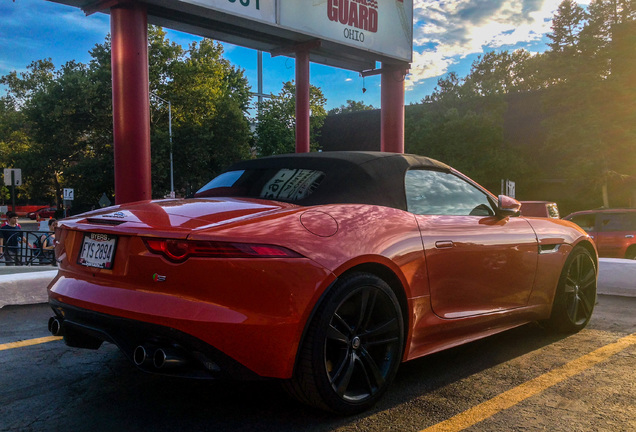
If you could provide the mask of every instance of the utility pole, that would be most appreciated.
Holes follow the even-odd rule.
[[[173,165],[173,153],[172,130],[172,125],[171,106],[171,102],[164,99],[154,93],[151,92],[150,95],[156,98],[160,101],[168,104],[169,116],[169,137],[170,151],[169,155],[170,167],[170,198],[175,198],[174,184]]]

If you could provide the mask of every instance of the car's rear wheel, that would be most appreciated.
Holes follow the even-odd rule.
[[[574,249],[567,259],[562,272],[557,289],[550,318],[544,322],[545,326],[556,331],[568,333],[574,333],[585,327],[590,320],[596,302],[597,286],[597,271],[596,262],[588,250],[579,246]]]
[[[379,400],[394,378],[402,357],[404,341],[404,328],[401,309],[395,294],[386,282],[371,274],[356,273],[345,277],[337,283],[322,303],[309,326],[292,379],[286,383],[287,390],[300,401],[319,408],[342,414],[353,414],[369,408]]]

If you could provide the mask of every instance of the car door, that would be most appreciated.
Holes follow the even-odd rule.
[[[628,246],[634,243],[634,239],[636,223],[633,213],[625,212],[618,212],[614,213],[606,212],[597,214],[597,222],[598,230],[596,234],[596,243],[600,256],[612,258],[625,258],[626,251]]]
[[[536,235],[530,225],[524,218],[512,217],[497,217],[491,197],[478,187],[455,173],[424,169],[407,171],[405,182],[408,210],[416,215],[420,230],[424,249],[428,274],[432,309],[439,316],[448,320],[515,308],[526,305],[533,286],[538,257],[538,247]]]

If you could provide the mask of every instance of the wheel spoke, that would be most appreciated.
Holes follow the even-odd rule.
[[[377,298],[377,291],[368,289],[361,294],[360,308],[357,326],[355,327],[358,332],[362,330],[366,329],[370,322],[375,306]]]
[[[327,335],[326,336],[328,340],[331,340],[339,342],[346,345],[349,344],[350,340],[349,336],[346,335],[342,332],[332,325],[330,325],[327,331]]]
[[[360,356],[359,357],[361,366],[364,373],[365,378],[371,392],[380,387],[384,384],[384,377],[380,369],[377,364],[373,358],[366,349],[363,348],[360,352]]]
[[[582,269],[582,265],[583,255],[580,255],[576,257],[575,264],[576,262],[575,274],[577,282],[581,280]]]
[[[365,342],[367,346],[393,343],[399,340],[399,326],[396,318],[392,318],[386,322],[375,327],[364,334]],[[385,335],[385,337],[378,339],[379,337]]]
[[[568,312],[568,316],[570,317],[571,322],[575,323],[577,318],[578,312],[578,295],[574,294],[569,300]]]
[[[581,288],[587,288],[593,286],[596,282],[596,274],[594,269],[593,267],[589,269],[589,271],[581,278],[580,283]]]
[[[580,295],[579,297],[578,295],[580,306],[581,304],[581,309],[583,316],[583,318],[587,319],[587,317],[591,315],[593,308],[593,302],[590,302],[586,295]]]
[[[339,370],[333,376],[331,383],[333,387],[340,396],[344,396],[347,390],[353,374],[355,368],[356,358],[357,356],[354,352],[346,357],[346,361],[343,361],[341,366]]]

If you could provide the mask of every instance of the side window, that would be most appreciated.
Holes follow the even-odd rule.
[[[601,231],[631,231],[636,230],[636,222],[632,214],[626,213],[611,213],[609,214],[603,214],[599,216],[601,219]]]
[[[584,230],[589,232],[594,231],[595,225],[595,214],[585,214],[573,216],[570,220],[581,227]]]
[[[405,186],[407,202],[407,210],[415,214],[426,215],[454,215],[491,216],[495,214],[491,204],[486,194],[477,188],[456,175],[438,171],[421,169],[407,171],[405,179]]]

